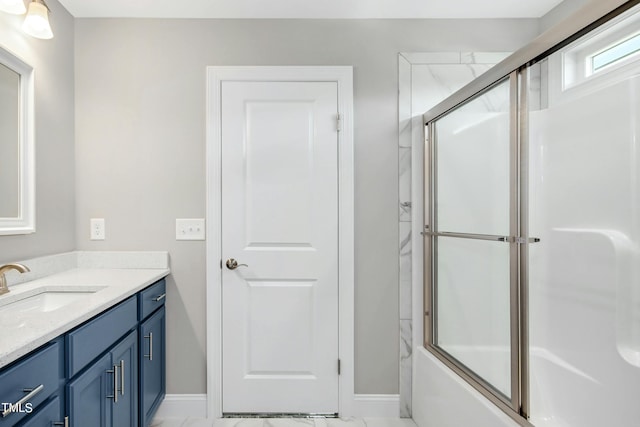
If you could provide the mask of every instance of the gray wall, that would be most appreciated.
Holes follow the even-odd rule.
[[[539,22],[534,20],[192,20],[80,19],[76,20],[76,100],[77,248],[92,250],[169,249],[171,256],[172,277],[168,289],[168,393],[203,393],[206,389],[205,332],[205,248],[203,242],[175,242],[174,220],[180,217],[205,217],[205,67],[209,65],[353,65],[355,90],[356,326],[356,393],[398,393],[398,248],[397,53],[403,51],[512,51],[537,36]],[[107,241],[95,242],[87,240],[90,217],[105,217]]]
[[[36,159],[36,234],[16,236],[0,236],[0,263],[73,250],[76,244],[75,233],[74,134],[74,18],[55,0],[46,1],[52,11],[50,22],[56,36],[51,40],[40,40],[24,34],[21,29],[23,17],[0,12],[0,45],[34,67],[35,71]]]

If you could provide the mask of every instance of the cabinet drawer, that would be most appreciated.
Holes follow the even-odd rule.
[[[165,279],[162,279],[141,292],[138,294],[139,315],[139,319],[143,320],[160,307],[164,305],[166,292],[166,283]]]
[[[71,378],[125,334],[137,326],[137,303],[135,295],[115,307],[102,314],[66,335],[68,377]]]
[[[64,426],[64,413],[60,397],[57,396],[47,403],[35,413],[30,416],[26,422],[20,425],[20,427],[50,427],[54,425],[53,423],[61,423],[57,425]]]
[[[64,374],[61,356],[62,342],[57,340],[31,355],[4,370],[0,374],[0,400],[3,404],[0,408],[0,426],[5,427],[12,426],[32,412],[39,410],[38,406],[59,389]],[[8,408],[9,403],[14,404],[13,408]]]

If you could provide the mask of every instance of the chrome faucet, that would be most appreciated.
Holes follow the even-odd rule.
[[[4,273],[10,270],[15,270],[21,273],[25,273],[31,271],[28,267],[22,264],[16,263],[11,263],[4,265],[0,266],[0,296],[9,292],[9,290],[7,285],[7,281]]]

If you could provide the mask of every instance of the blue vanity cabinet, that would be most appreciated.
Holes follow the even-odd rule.
[[[165,329],[166,319],[164,304],[165,285],[164,280],[140,293],[139,298],[139,314],[142,322],[139,329],[140,349],[139,353],[140,375],[140,426],[148,427],[165,395],[166,385]]]
[[[68,385],[68,412],[71,427],[147,427],[165,395],[165,318],[164,300],[166,283],[163,279],[67,334],[68,370],[70,376],[77,375]],[[107,352],[96,360],[96,356],[104,348]],[[95,360],[87,367],[87,360]]]
[[[165,394],[165,279],[161,280],[92,318],[77,327],[0,370],[0,421],[0,427],[148,427]]]

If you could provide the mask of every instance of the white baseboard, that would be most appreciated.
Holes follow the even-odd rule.
[[[358,417],[372,417],[395,418],[399,418],[400,407],[398,394],[354,394],[353,411],[353,416]]]
[[[184,418],[188,417],[199,418],[207,418],[207,403],[206,394],[167,394],[164,400],[160,406],[155,416],[157,418]]]
[[[156,418],[184,418],[188,417],[199,418],[207,418],[207,401],[206,394],[167,394],[163,402],[160,406],[156,414]],[[353,402],[353,412],[350,416],[359,417],[372,417],[395,418],[399,417],[399,394],[355,394]]]

